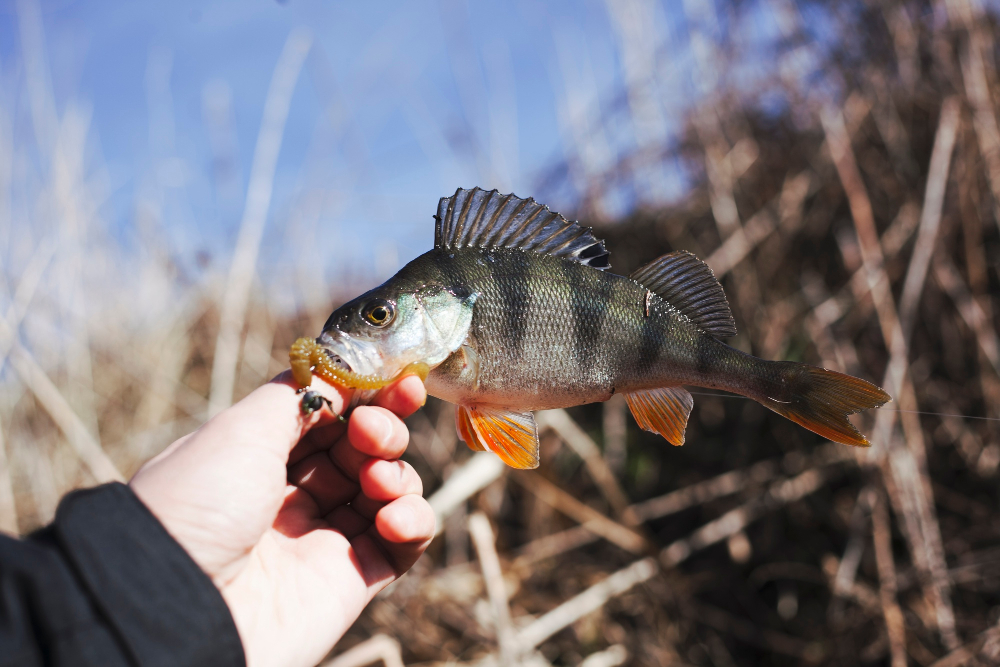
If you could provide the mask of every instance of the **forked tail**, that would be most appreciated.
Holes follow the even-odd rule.
[[[674,445],[684,444],[684,433],[693,404],[691,394],[676,383],[728,390],[749,397],[796,423],[830,440],[856,446],[869,446],[869,441],[846,419],[850,414],[880,406],[892,399],[885,391],[865,380],[796,362],[771,362],[754,357],[719,342],[716,338],[734,336],[737,330],[723,290],[708,266],[689,253],[681,251],[665,255],[633,272],[629,277],[646,288],[645,315],[649,318],[651,297],[654,293],[698,327],[701,333],[689,355],[670,356],[665,373],[671,381],[664,387],[625,392],[625,397],[639,426],[645,430],[658,433]]]
[[[869,446],[869,441],[848,420],[846,416],[865,410],[879,407],[892,399],[885,391],[870,382],[848,375],[796,362],[767,362],[762,384],[763,391],[754,398],[764,406],[800,425],[832,441],[855,446]]]

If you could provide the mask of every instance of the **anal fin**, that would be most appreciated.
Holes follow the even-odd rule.
[[[457,406],[456,421],[460,436],[473,451],[491,451],[503,460],[508,466],[519,469],[530,469],[537,468],[539,464],[537,427],[531,412],[517,412],[489,406]]]
[[[684,435],[688,419],[693,406],[693,399],[690,393],[681,387],[665,387],[626,393],[625,397],[634,418],[642,429],[659,434],[676,447],[684,444]]]

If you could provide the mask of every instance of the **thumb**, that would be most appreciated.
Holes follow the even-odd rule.
[[[243,400],[221,412],[192,434],[180,440],[142,468],[130,482],[135,493],[204,570],[216,579],[238,566],[274,520],[285,496],[287,483],[286,463],[291,449],[308,430],[321,422],[336,419],[327,409],[303,416],[300,406],[302,397],[288,372],[253,392]],[[312,388],[328,398],[338,414],[350,400],[351,392],[333,387],[316,380]]]
[[[141,472],[147,473],[167,459],[175,460],[193,458],[202,460],[235,454],[243,458],[251,454],[263,454],[287,461],[288,453],[302,437],[316,426],[336,423],[336,415],[343,414],[352,397],[353,390],[328,384],[315,376],[310,390],[318,393],[330,402],[327,406],[308,415],[303,414],[301,405],[303,394],[289,371],[285,371],[238,402],[216,415],[194,432],[177,440],[144,465]]]
[[[354,390],[329,384],[314,375],[310,390],[319,394],[326,399],[325,406],[305,415],[302,408],[303,393],[289,371],[285,371],[266,384],[261,386],[237,403],[216,415],[199,430],[208,436],[205,441],[234,440],[266,450],[286,460],[290,451],[306,433],[318,426],[335,423],[339,415],[343,415],[353,395]]]

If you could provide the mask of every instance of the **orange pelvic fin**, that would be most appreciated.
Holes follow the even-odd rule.
[[[539,464],[537,428],[531,412],[516,412],[493,407],[481,406],[457,406],[456,420],[460,436],[473,451],[490,451],[494,453],[509,466],[519,469],[530,469],[537,468]]]
[[[763,405],[796,423],[830,440],[844,444],[867,447],[871,443],[848,421],[847,416],[867,409],[876,408],[891,400],[887,393],[872,383],[852,376],[795,362],[774,362],[783,364],[783,389],[781,396],[767,396],[757,399]]]
[[[681,387],[667,387],[625,393],[625,398],[638,425],[644,430],[657,433],[676,446],[684,445],[684,434],[693,403],[692,395]]]
[[[467,409],[461,406],[457,406],[455,415],[457,431],[460,439],[473,451],[487,451],[480,443],[475,434]]]

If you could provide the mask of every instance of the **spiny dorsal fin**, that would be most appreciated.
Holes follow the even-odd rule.
[[[723,289],[708,266],[688,251],[677,251],[664,255],[631,273],[631,278],[662,298],[685,315],[703,331],[716,336],[727,337],[737,335],[735,323]]]
[[[485,191],[477,187],[470,190],[460,188],[450,197],[441,198],[436,216],[435,247],[442,249],[457,249],[471,247],[496,248],[518,248],[570,259],[600,270],[609,269],[609,254],[601,241],[593,236],[592,230],[568,219],[529,198],[524,200],[512,194],[500,195],[497,190]]]

